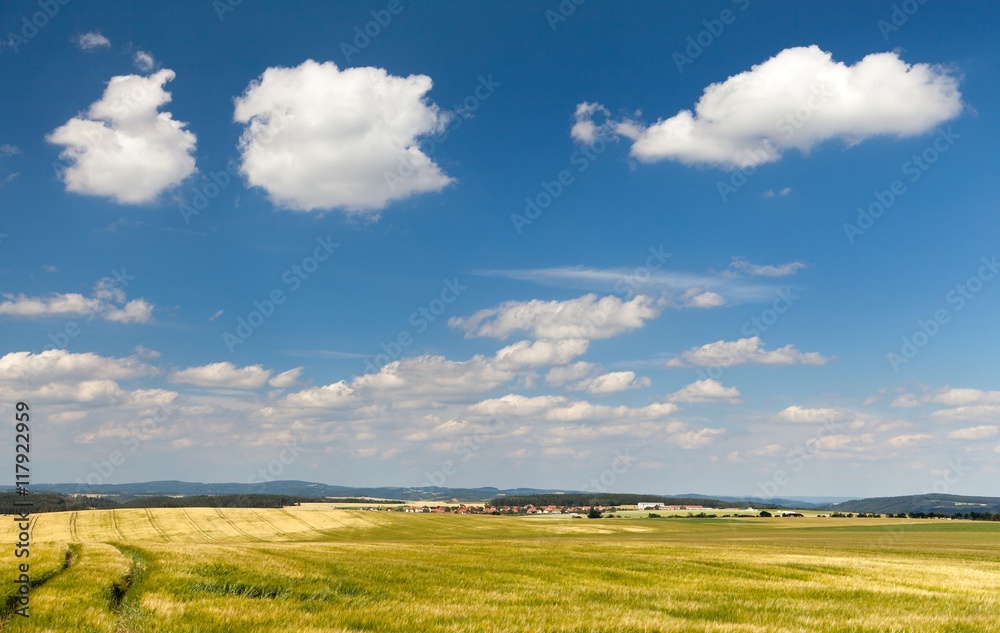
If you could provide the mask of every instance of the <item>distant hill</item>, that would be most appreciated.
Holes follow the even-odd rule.
[[[494,487],[473,488],[415,487],[350,487],[295,480],[274,481],[254,484],[238,483],[200,483],[169,480],[149,482],[84,486],[69,483],[49,484],[31,484],[31,490],[36,493],[49,492],[67,494],[105,495],[110,497],[139,498],[137,497],[180,495],[184,496],[266,494],[296,497],[329,498],[368,498],[413,501],[481,501],[500,495],[557,493],[565,491],[520,488],[501,490]]]
[[[973,512],[1000,512],[1000,498],[967,496],[940,494],[925,494],[921,495],[868,498],[829,504],[824,508],[840,512],[858,512],[884,514],[914,513],[963,514]]]

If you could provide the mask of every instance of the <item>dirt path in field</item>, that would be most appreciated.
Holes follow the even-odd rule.
[[[71,542],[79,542],[79,539],[77,529],[77,523],[78,513],[77,511],[73,511],[70,516],[69,521],[69,526],[71,538]]]
[[[34,591],[56,577],[68,570],[76,561],[78,557],[78,546],[69,545],[64,554],[64,560],[60,566],[52,570],[43,573],[31,579],[31,590]],[[5,631],[10,623],[10,618],[14,615],[14,611],[18,608],[18,599],[16,594],[8,597],[0,607],[0,631]]]

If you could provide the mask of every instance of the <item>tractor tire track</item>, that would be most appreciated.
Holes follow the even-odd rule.
[[[210,535],[199,526],[195,522],[186,509],[180,508],[185,517],[195,530],[202,536],[210,541],[214,542],[218,542],[218,539]]]
[[[71,538],[72,542],[79,542],[77,526],[78,511],[73,511],[70,516],[69,521],[69,526]]]
[[[295,520],[305,526],[311,531],[320,533],[324,533],[323,530],[315,526],[311,525],[303,519],[291,513],[287,510],[281,507],[280,511],[287,516]]]
[[[171,542],[172,540],[166,533],[158,524],[154,518],[153,514],[149,508],[146,508],[145,511],[148,518],[151,524],[154,529],[160,536],[165,542]]]
[[[218,508],[215,508],[216,513],[238,533],[253,541],[259,542],[263,542],[263,539],[250,534],[240,528]]]
[[[110,514],[110,525],[112,530],[117,537],[119,541],[123,542],[127,541],[118,526],[116,514],[114,509],[109,510]]]
[[[257,510],[251,508],[250,510],[251,514],[255,516],[259,520],[265,524],[269,526],[275,531],[276,535],[285,536],[291,536],[292,533],[286,532],[277,527],[277,526],[264,516],[261,516]]]

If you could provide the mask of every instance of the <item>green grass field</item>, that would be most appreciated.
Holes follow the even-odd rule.
[[[5,615],[3,631],[317,632],[321,631],[464,632],[813,631],[1000,631],[1000,524],[958,521],[812,518],[786,519],[572,519],[564,516],[506,517],[381,513],[305,508],[275,509],[136,509],[45,514],[32,518],[32,576],[45,581],[33,588],[30,618]],[[7,520],[0,531],[7,543],[2,589],[8,596],[15,590],[14,521]]]

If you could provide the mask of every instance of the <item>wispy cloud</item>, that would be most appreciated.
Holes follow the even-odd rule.
[[[476,275],[525,281],[546,286],[596,291],[606,291],[624,293],[630,291],[648,294],[662,293],[680,306],[703,307],[721,305],[721,301],[715,300],[692,304],[689,299],[709,293],[717,294],[728,305],[773,300],[776,292],[784,286],[741,279],[730,274],[702,274],[665,270],[653,271],[638,280],[634,267],[595,268],[580,266],[530,269],[493,269],[474,271]]]

